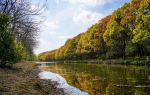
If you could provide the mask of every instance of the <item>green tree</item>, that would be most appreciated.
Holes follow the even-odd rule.
[[[140,7],[137,13],[138,13],[136,17],[136,23],[135,28],[132,33],[133,33],[133,35],[132,42],[136,44],[137,45],[139,49],[138,48],[139,52],[138,50],[137,55],[141,57],[145,55],[148,55],[150,53],[149,48],[150,50],[150,43],[149,45],[150,41],[150,1],[148,0],[144,0],[140,5]]]
[[[17,50],[14,36],[9,31],[9,27],[8,29],[9,23],[8,25],[9,21],[9,17],[8,16],[4,14],[0,14],[0,47],[1,45],[0,50],[0,64],[2,65],[6,65],[6,63],[10,63],[17,62],[19,59],[20,61],[20,59],[16,51]]]
[[[117,57],[121,56],[119,57],[124,57],[125,53],[125,46],[126,34],[123,27],[119,25],[116,21],[112,21],[107,27],[107,29],[105,33],[104,34],[104,39],[108,48],[107,51],[107,56],[111,58]]]

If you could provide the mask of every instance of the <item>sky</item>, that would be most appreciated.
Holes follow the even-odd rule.
[[[40,26],[40,31],[41,31],[38,38],[39,43],[37,48],[34,50],[35,54],[39,54],[39,53],[56,49],[63,45],[66,41],[66,40],[75,36],[82,32],[84,32],[91,26],[95,23],[97,22],[104,17],[111,14],[113,11],[122,6],[125,2],[129,2],[131,0],[47,0],[46,4],[46,8],[42,13],[42,22]],[[39,0],[32,0],[32,8],[37,7],[37,4],[39,4]],[[43,0],[40,0],[41,4]]]

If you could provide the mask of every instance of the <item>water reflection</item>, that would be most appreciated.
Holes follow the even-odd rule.
[[[140,67],[128,66],[111,65],[89,64],[84,64],[80,63],[82,64],[51,64],[43,65],[43,69],[48,70],[49,70],[52,72],[57,73],[64,77],[70,85],[72,85],[80,89],[89,93],[89,95],[150,95],[150,80],[149,78],[150,72],[149,68]]]
[[[66,94],[69,95],[88,95],[88,93],[82,91],[75,87],[69,85],[65,79],[61,76],[58,74],[46,71],[41,71],[43,72],[39,73],[39,77],[42,79],[51,79],[49,80],[54,81],[58,83],[57,87],[59,88],[63,88]]]

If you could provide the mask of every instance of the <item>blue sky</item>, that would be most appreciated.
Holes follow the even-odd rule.
[[[39,41],[39,46],[35,49],[35,53],[38,54],[42,52],[48,51],[59,48],[59,47],[63,45],[67,39],[71,38],[78,34],[82,32],[84,32],[93,24],[97,22],[102,18],[110,14],[116,9],[123,5],[125,2],[129,2],[131,0],[47,0],[47,7],[42,14],[43,16],[42,18],[43,22],[40,26],[40,30],[41,32],[38,39]],[[35,3],[39,3],[39,1],[40,0],[31,0]],[[31,6],[35,7],[38,5],[34,4]],[[42,1],[42,0],[40,1],[41,3]]]

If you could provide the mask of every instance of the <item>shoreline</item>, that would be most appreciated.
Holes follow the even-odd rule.
[[[57,83],[57,87],[60,88],[62,88],[64,91],[66,95],[88,95],[88,93],[84,91],[81,91],[80,89],[73,86],[69,84],[68,83],[65,78],[60,75],[59,74],[48,71],[43,71],[39,73],[40,78],[43,79],[48,79]]]
[[[89,60],[71,60],[57,61],[55,62],[61,62],[69,64],[70,62],[70,64],[73,63],[80,63],[78,64],[82,63],[97,64],[113,64],[118,65],[116,64],[121,65],[126,65],[141,66],[148,66],[149,68],[150,64],[150,60],[146,60],[142,59],[144,60],[138,59],[110,59],[104,60],[96,59],[93,59]]]
[[[43,86],[47,86],[47,89],[51,90],[52,92],[49,94],[54,95],[66,95],[66,93],[65,93],[63,88],[59,88],[57,87],[58,83],[49,79],[40,79],[39,74],[40,73],[43,71],[39,68],[39,63],[31,72],[31,76],[35,75],[37,79],[38,80],[42,83],[40,84],[43,84]],[[48,93],[47,95],[49,95]]]
[[[41,71],[40,67],[39,69],[39,64],[36,64],[32,62],[25,62],[23,63],[18,63],[14,65],[12,69],[4,68],[0,68],[0,95],[66,95],[63,88],[57,88],[58,83],[50,80],[40,79],[40,77],[38,75]]]

